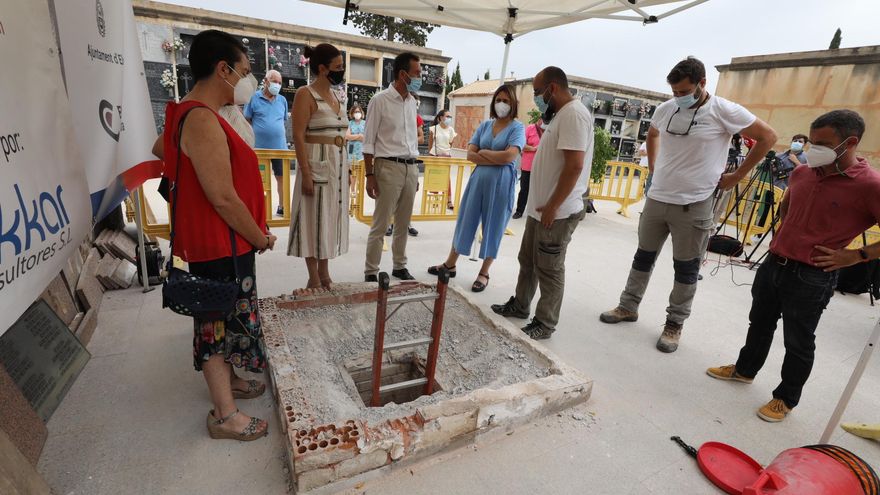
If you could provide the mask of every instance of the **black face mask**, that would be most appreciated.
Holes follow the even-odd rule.
[[[345,70],[338,71],[329,71],[327,77],[330,83],[335,86],[342,85],[345,81],[344,77],[345,73]]]

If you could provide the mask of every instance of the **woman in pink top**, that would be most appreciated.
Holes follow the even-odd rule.
[[[528,198],[530,175],[532,164],[542,135],[544,131],[544,125],[542,119],[539,118],[537,122],[528,126],[525,131],[526,143],[522,153],[521,165],[520,190],[515,211],[512,218],[516,219],[521,218],[525,209]]]

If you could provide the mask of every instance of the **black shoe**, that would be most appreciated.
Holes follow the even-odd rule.
[[[392,271],[392,276],[393,276],[401,280],[415,280],[415,279],[406,268],[401,269],[396,269]]]
[[[539,321],[533,318],[526,326],[520,329],[531,338],[535,340],[549,339],[556,329],[548,328]]]
[[[283,208],[282,206],[278,206],[276,211],[276,215],[279,216],[283,216],[284,212],[283,213]]]
[[[521,212],[515,212],[512,216],[513,219],[520,219],[523,215],[523,213]]]
[[[385,233],[385,236],[391,236],[393,232],[393,225],[392,225],[390,226],[389,226]]]
[[[375,275],[365,275],[365,282],[378,282],[378,278],[377,275],[373,274]]]
[[[518,308],[515,297],[510,297],[507,303],[492,305],[491,308],[496,314],[507,317],[512,317],[524,319],[528,318],[530,314],[526,311],[523,311]]]
[[[419,234],[419,233],[416,229],[411,226],[409,227],[408,228],[408,235],[413,237],[417,237]]]

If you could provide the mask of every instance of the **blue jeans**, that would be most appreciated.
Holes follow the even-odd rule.
[[[815,332],[821,316],[833,294],[837,279],[837,272],[825,272],[818,268],[770,254],[757,271],[752,288],[753,302],[749,316],[750,324],[745,344],[736,363],[736,371],[742,376],[753,378],[763,366],[769,353],[778,321],[782,317],[785,352],[781,373],[781,383],[773,392],[773,397],[784,401],[790,409],[798,405],[803,387],[809,376],[814,362],[815,344]]]

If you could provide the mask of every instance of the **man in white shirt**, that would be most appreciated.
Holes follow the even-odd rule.
[[[388,88],[374,95],[368,106],[363,148],[367,194],[376,200],[371,229],[368,237],[364,277],[367,282],[376,281],[382,254],[383,236],[390,223],[406,226],[410,224],[415,195],[418,188],[418,159],[417,104],[411,93],[418,91],[421,85],[421,68],[420,59],[412,53],[403,53],[396,57],[393,66],[395,80]],[[414,279],[406,267],[407,229],[394,229],[392,242],[393,264],[392,276],[404,280]]]
[[[552,66],[544,69],[533,80],[535,104],[543,114],[543,121],[549,124],[543,134],[532,165],[526,212],[528,216],[519,255],[520,270],[515,295],[504,304],[492,305],[493,311],[503,316],[528,318],[532,299],[540,286],[541,296],[537,304],[534,318],[522,330],[533,339],[545,339],[551,336],[558,322],[564,292],[565,258],[568,244],[575,229],[585,214],[582,196],[586,192],[593,154],[593,117],[579,100],[574,99],[568,87],[567,75],[560,69]]]
[[[677,349],[683,324],[690,314],[700,267],[714,223],[713,216],[713,194],[716,189],[728,190],[748,175],[776,142],[777,137],[772,128],[739,105],[707,92],[704,64],[691,56],[677,64],[667,76],[674,98],[660,105],[654,113],[647,139],[648,160],[653,173],[652,182],[640,220],[638,246],[625,288],[617,308],[601,314],[600,320],[606,323],[633,322],[638,319],[638,308],[648,284],[658,253],[671,233],[673,246],[674,284],[670,295],[665,327],[657,343],[658,351],[670,353]],[[735,133],[747,134],[758,140],[738,170],[724,174],[730,140]]]

